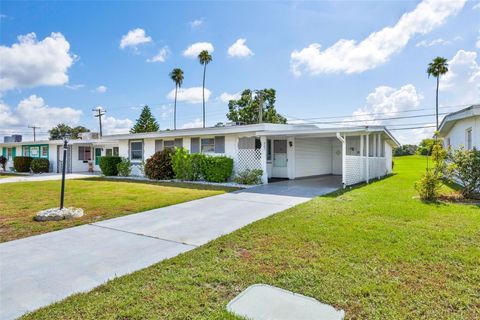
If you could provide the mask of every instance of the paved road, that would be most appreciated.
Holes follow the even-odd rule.
[[[44,173],[46,174],[24,175],[13,176],[6,178],[0,179],[0,184],[8,183],[21,182],[44,181],[61,180],[62,175],[57,173]],[[100,173],[71,173],[66,175],[66,179],[74,179],[87,178],[91,177],[100,176]]]
[[[305,197],[273,194],[268,194],[268,188],[261,186],[262,193],[253,192],[255,188],[244,191],[220,195],[113,219],[4,243],[0,244],[0,319],[13,319],[25,313],[60,300],[74,293],[88,291],[110,279],[127,274],[193,249],[218,237],[231,232],[253,222],[311,199],[308,189]],[[317,186],[316,193],[320,194],[332,191],[330,187],[321,188]],[[272,193],[279,193],[276,186]]]

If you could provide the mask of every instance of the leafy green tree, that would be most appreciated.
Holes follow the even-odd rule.
[[[428,139],[423,139],[420,143],[418,148],[417,149],[417,154],[422,155],[430,156],[432,154],[432,150],[435,145],[440,145],[442,144],[442,140],[427,138]]]
[[[433,59],[433,61],[429,63],[427,70],[428,77],[432,76],[436,77],[436,130],[440,129],[439,128],[438,115],[438,100],[439,82],[440,76],[446,74],[448,71],[448,66],[447,59],[442,57],[437,57]]]
[[[203,128],[205,128],[205,84],[206,68],[207,64],[211,62],[212,61],[212,57],[207,50],[203,50],[198,56],[198,57],[200,64],[204,66],[203,77],[203,89],[202,93],[203,103]]]
[[[176,128],[176,110],[177,96],[178,88],[180,88],[182,84],[184,79],[184,75],[183,71],[179,68],[174,68],[170,73],[170,78],[174,81],[175,85],[175,91],[174,110],[174,131]]]
[[[71,140],[72,139],[78,139],[80,134],[81,133],[86,132],[90,132],[90,130],[82,126],[71,127],[63,123],[61,123],[49,130],[49,140],[61,140],[67,134],[69,134]]]
[[[419,146],[415,145],[406,144],[396,148],[394,148],[393,153],[394,156],[399,156],[414,155],[416,152]]]
[[[139,118],[137,119],[135,124],[130,131],[130,133],[138,133],[151,132],[155,132],[159,130],[159,126],[155,118],[152,114],[150,109],[146,104],[143,108]]]
[[[473,149],[471,150],[460,148],[452,151],[449,155],[449,171],[455,181],[461,185],[461,192],[464,197],[469,198],[480,198],[480,150]]]
[[[262,90],[254,96],[252,90],[246,89],[241,94],[240,98],[237,100],[230,100],[228,104],[229,110],[227,117],[230,121],[243,123],[246,124],[252,124],[259,123],[260,94],[262,97],[263,103],[262,118],[262,122],[271,123],[279,123],[283,124],[287,122],[287,119],[276,111],[275,107],[276,97],[276,93],[275,89],[264,89]]]

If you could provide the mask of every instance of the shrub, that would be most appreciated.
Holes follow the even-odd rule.
[[[183,148],[177,148],[172,158],[172,165],[174,173],[176,178],[181,180],[196,181],[200,179],[202,174],[202,165],[205,155],[197,153],[198,154],[189,154],[187,150]]]
[[[117,165],[117,171],[119,176],[121,176],[126,177],[130,175],[132,170],[132,165],[129,159],[127,158],[121,158],[121,163],[120,161]]]
[[[33,159],[32,157],[24,156],[18,156],[14,158],[14,168],[16,172],[30,172],[30,169],[31,163]]]
[[[172,166],[172,157],[175,152],[169,149],[165,149],[165,150],[157,152],[151,157],[146,161],[145,168],[145,174],[148,178],[158,180],[166,180],[174,178],[174,172]]]
[[[439,198],[439,193],[442,183],[442,179],[445,176],[447,169],[445,161],[446,160],[447,152],[440,144],[434,144],[432,148],[432,154],[431,158],[433,163],[433,168],[427,168],[425,173],[420,180],[415,183],[415,188],[419,194],[420,198],[427,201],[435,201]]]
[[[48,159],[42,158],[34,158],[31,162],[31,168],[32,172],[37,173],[45,173],[49,172],[50,163]]]
[[[464,197],[468,198],[472,198],[476,197],[476,193],[480,192],[480,151],[475,149],[471,150],[465,150],[463,149],[455,150],[449,154],[448,159],[452,162],[449,166],[449,170],[451,173],[454,180],[458,182],[462,188],[461,192]]]
[[[240,184],[251,185],[260,184],[262,183],[262,179],[263,171],[259,169],[256,169],[252,170],[248,169],[238,173],[237,175],[234,179],[235,182]]]
[[[122,158],[117,156],[102,156],[101,158],[100,156],[99,164],[102,174],[106,176],[116,176],[118,175],[118,171],[117,166],[122,160]]]
[[[2,155],[0,155],[0,166],[2,167],[3,171],[6,171],[6,164],[8,160],[7,158]]]
[[[202,163],[202,174],[205,180],[211,182],[224,182],[228,180],[232,174],[233,168],[233,159],[225,156],[204,156]]]

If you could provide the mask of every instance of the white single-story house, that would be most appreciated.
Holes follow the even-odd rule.
[[[156,152],[167,148],[182,147],[193,153],[204,153],[214,155],[226,155],[234,160],[234,174],[248,169],[261,169],[263,172],[262,183],[268,183],[269,179],[279,178],[294,179],[324,175],[340,175],[344,186],[384,176],[392,172],[392,148],[400,145],[384,126],[345,127],[341,128],[320,128],[314,125],[298,124],[264,124],[220,126],[216,127],[173,130],[145,133],[104,136],[104,140],[111,140],[118,144],[120,156],[129,158],[134,165],[146,160]]]
[[[101,139],[94,133],[83,133],[80,139],[70,140],[68,143],[66,172],[69,173],[75,172],[76,173],[94,171],[99,172],[98,160],[101,156],[110,155],[118,155],[118,144],[114,141],[105,141]],[[6,166],[7,170],[13,167],[13,159],[17,156],[29,156],[35,158],[47,158],[50,162],[50,172],[61,173],[63,154],[63,140],[44,140],[42,141],[36,141],[0,143],[1,154],[6,157],[8,161]]]
[[[441,137],[444,138],[443,142],[445,147],[451,147],[456,149],[463,147],[466,149],[471,149],[475,148],[480,149],[480,105],[473,105],[466,108],[446,115],[439,126],[439,132]]]

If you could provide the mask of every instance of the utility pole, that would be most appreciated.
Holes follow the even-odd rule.
[[[258,123],[262,123],[263,121],[263,91],[261,90],[255,90],[255,91],[259,98],[259,108],[258,113],[259,111],[258,119]]]
[[[102,135],[102,121],[101,121],[103,114],[104,116],[106,112],[107,111],[100,107],[98,107],[91,110],[98,113],[95,115],[94,116],[99,118],[99,125],[100,133],[99,131],[100,137],[101,139]]]
[[[29,126],[27,127],[33,129],[33,137],[34,137],[33,141],[36,141],[36,129],[40,129],[40,127],[33,125],[31,126]]]

